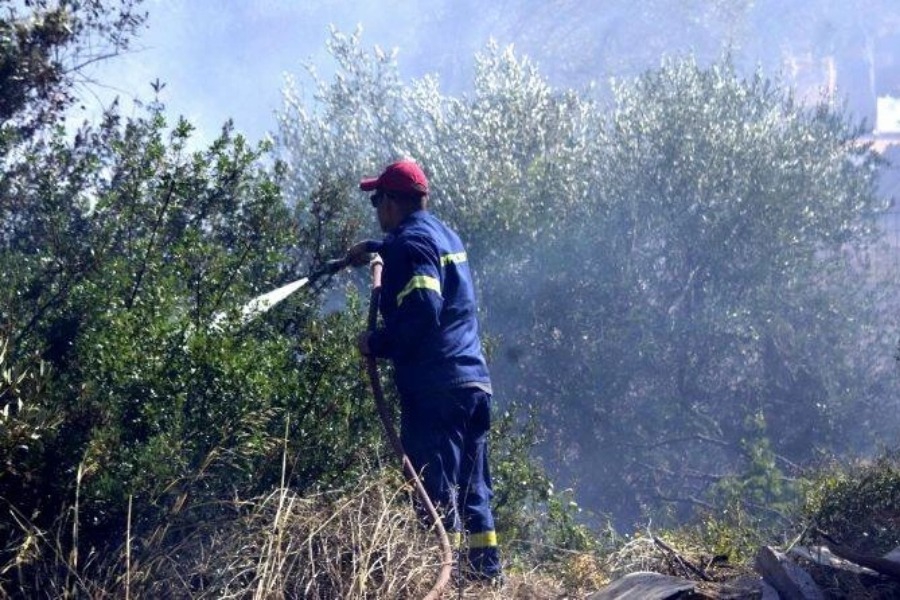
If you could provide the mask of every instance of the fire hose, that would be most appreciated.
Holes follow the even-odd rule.
[[[376,406],[388,440],[398,458],[400,459],[405,475],[412,484],[418,497],[434,526],[438,537],[442,553],[442,561],[441,570],[435,583],[423,600],[433,600],[438,598],[450,579],[453,561],[452,550],[447,533],[442,520],[423,485],[419,476],[404,450],[400,439],[395,429],[391,413],[385,399],[375,357],[369,353],[367,357],[367,370]],[[371,333],[376,328],[381,287],[381,275],[383,263],[377,255],[371,262],[372,284],[368,317],[368,329]]]
[[[419,476],[403,448],[394,426],[391,414],[386,402],[378,371],[375,356],[369,355],[367,359],[367,370],[376,406],[389,443],[401,462],[405,475],[412,484],[419,499],[435,528],[442,552],[442,561],[441,570],[435,583],[423,600],[436,600],[450,579],[453,561],[452,550],[444,525]],[[297,290],[325,276],[333,275],[352,263],[349,257],[327,261],[321,268],[305,277],[282,286],[272,291],[255,298],[241,308],[241,323],[245,324],[260,314],[265,312]],[[368,317],[368,331],[374,331],[377,324],[378,309],[381,287],[382,260],[377,256],[371,262],[372,287]],[[212,317],[211,327],[219,331],[226,318],[226,313],[220,312]]]

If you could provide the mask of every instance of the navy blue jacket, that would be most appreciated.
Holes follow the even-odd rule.
[[[381,242],[369,242],[369,250],[379,252],[384,262],[379,308],[384,324],[369,337],[369,348],[376,357],[392,359],[395,369],[395,378],[399,391],[403,393],[476,384],[489,385],[490,379],[479,338],[474,287],[465,250],[457,234],[429,212],[422,210],[411,214]]]

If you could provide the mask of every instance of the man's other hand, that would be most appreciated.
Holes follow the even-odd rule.
[[[357,267],[366,265],[372,260],[372,253],[367,251],[367,242],[363,241],[355,244],[347,251],[347,256],[352,266]]]

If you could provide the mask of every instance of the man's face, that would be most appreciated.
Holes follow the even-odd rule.
[[[372,204],[376,209],[377,217],[381,230],[385,233],[392,231],[399,223],[397,206],[391,197],[379,190],[369,198]]]

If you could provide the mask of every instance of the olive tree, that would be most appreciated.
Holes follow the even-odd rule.
[[[606,506],[633,518],[637,508],[675,501],[683,506],[705,502],[703,492],[730,472],[753,472],[761,460],[772,474],[815,457],[819,451],[843,452],[889,439],[890,425],[883,418],[896,413],[888,346],[894,335],[886,317],[893,303],[866,269],[866,257],[877,249],[878,215],[887,207],[874,191],[878,160],[857,138],[861,132],[836,108],[826,103],[810,108],[795,103],[788,92],[760,74],[741,79],[727,60],[704,69],[689,60],[678,60],[617,87],[616,102],[604,128],[600,166],[590,177],[595,195],[568,227],[569,236],[550,251],[562,266],[532,307],[541,316],[530,340],[535,351],[525,365],[526,388],[541,389],[555,423],[557,452],[584,494],[606,498]]]
[[[433,210],[461,230],[475,267],[499,404],[521,401],[535,410],[548,437],[543,453],[594,507],[624,519],[636,519],[643,509],[706,503],[705,494],[735,476],[758,474],[763,502],[780,500],[779,473],[819,453],[869,446],[890,431],[894,382],[890,369],[892,330],[885,326],[892,301],[887,282],[874,281],[866,269],[866,257],[877,251],[877,216],[885,207],[873,187],[880,164],[859,139],[860,129],[838,107],[825,101],[811,108],[794,101],[788,89],[758,73],[743,79],[727,58],[703,68],[689,59],[670,61],[636,79],[618,82],[614,100],[606,107],[582,92],[553,89],[529,61],[492,44],[476,56],[471,92],[457,96],[443,95],[436,77],[402,82],[394,54],[362,51],[360,36],[334,33],[329,45],[338,67],[331,82],[311,75],[312,91],[288,87],[279,143],[297,190],[308,190],[331,177],[345,191],[338,209],[346,222],[364,223],[366,207],[354,190],[358,177],[403,154],[420,160],[431,181]]]
[[[489,349],[503,352],[502,336],[522,334],[509,324],[525,322],[527,306],[508,291],[541,256],[531,247],[538,239],[560,236],[560,225],[574,204],[587,198],[587,184],[581,175],[594,156],[588,141],[596,121],[593,103],[570,92],[556,93],[532,64],[493,44],[475,58],[477,73],[472,94],[458,98],[441,94],[439,80],[433,76],[405,83],[399,75],[396,55],[375,47],[370,53],[361,48],[361,31],[348,36],[334,30],[327,46],[337,66],[332,79],[324,80],[311,68],[302,81],[288,80],[278,136],[279,156],[287,163],[285,188],[304,229],[376,236],[373,214],[356,187],[361,175],[373,173],[392,160],[406,156],[419,160],[430,179],[430,208],[458,229],[464,239],[482,293],[480,306],[485,315]],[[498,386],[496,393],[506,419],[497,430],[509,437],[496,439],[495,466],[500,513],[511,515],[501,526],[511,527],[524,502],[547,500],[548,482],[537,466],[522,459],[539,434],[515,397]],[[336,190],[327,206],[318,200],[322,189]],[[511,438],[526,430],[529,442],[522,444]],[[510,317],[511,311],[524,317]]]

